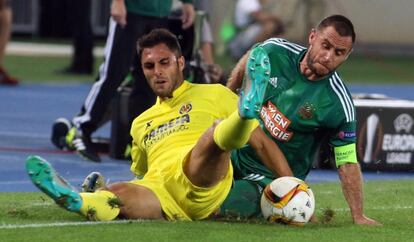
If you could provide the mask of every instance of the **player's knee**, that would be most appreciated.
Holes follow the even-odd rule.
[[[209,127],[202,136],[201,136],[199,141],[203,142],[205,144],[210,145],[214,143],[214,136],[215,130],[220,121],[215,121],[212,126]]]
[[[120,183],[115,183],[108,186],[106,190],[107,190],[115,194],[118,198],[122,198],[123,197],[130,192],[129,183],[123,182],[118,182]]]
[[[121,203],[121,216],[130,219],[163,219],[163,215],[160,203],[157,197],[152,191],[145,187],[140,185],[127,182],[121,182],[119,183],[115,183],[109,186],[108,190],[115,194],[119,199]]]

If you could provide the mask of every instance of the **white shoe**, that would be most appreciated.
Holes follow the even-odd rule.
[[[82,192],[94,192],[99,189],[105,187],[106,183],[105,184],[104,178],[102,174],[98,172],[91,172],[84,180],[81,186],[82,188]]]

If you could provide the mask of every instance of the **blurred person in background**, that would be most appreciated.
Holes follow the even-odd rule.
[[[0,84],[5,85],[17,85],[20,81],[15,78],[10,76],[7,72],[4,67],[4,59],[6,46],[9,41],[10,37],[12,22],[12,11],[9,0],[0,0]]]
[[[178,35],[187,62],[188,62],[184,71],[186,77],[190,77],[192,82],[201,83],[215,83],[224,82],[223,68],[215,62],[214,55],[214,39],[209,20],[210,14],[210,2],[207,0],[195,0],[194,3],[195,10],[197,11],[194,27],[186,30],[181,29],[181,26],[174,25],[174,19],[176,15],[180,15],[181,3],[177,0],[174,1],[173,10],[171,16],[171,21],[172,25],[170,27],[176,35]],[[196,26],[199,19],[201,21],[199,26]],[[196,41],[200,41],[197,44]]]
[[[151,1],[143,0],[113,0],[111,6],[111,17],[109,23],[109,29],[105,49],[104,61],[100,67],[97,80],[92,87],[83,105],[79,114],[73,118],[71,122],[63,118],[57,119],[53,125],[51,139],[53,144],[60,149],[69,149],[76,150],[80,156],[88,160],[96,162],[100,162],[101,160],[91,140],[91,135],[107,121],[107,115],[111,101],[117,92],[117,89],[130,71],[134,58],[137,59],[137,55],[135,49],[136,41],[142,36],[149,32],[153,29],[168,26],[168,17],[172,4],[172,0],[155,0]],[[135,89],[142,89],[141,94],[141,106],[140,110],[143,111],[150,107],[155,99],[150,97],[154,95],[149,87],[141,70],[140,65],[133,65],[137,67],[135,73],[141,78],[136,78]],[[182,0],[183,4],[182,9],[182,26],[184,29],[188,28],[193,24],[194,16],[194,8],[191,0]]]
[[[215,62],[214,57],[214,41],[209,19],[210,15],[209,12],[210,8],[210,4],[208,0],[195,0],[195,9],[203,11],[207,14],[206,15],[203,20],[201,32],[201,44],[200,48],[203,60],[207,66],[207,71],[211,81],[211,83],[216,83],[223,82],[223,71],[222,67]]]
[[[69,74],[92,74],[94,61],[93,54],[93,44],[94,38],[92,30],[91,21],[92,0],[72,0],[71,3],[71,20],[73,23],[72,38],[73,36],[73,51],[72,58],[70,66],[64,69],[62,73]]]
[[[234,24],[237,30],[237,33],[230,42],[228,48],[231,55],[234,59],[238,59],[242,57],[243,54],[257,42],[261,42],[269,38],[279,36],[284,33],[284,24],[280,18],[274,14],[267,11],[263,8],[267,1],[268,0],[238,0],[235,7],[234,18]]]

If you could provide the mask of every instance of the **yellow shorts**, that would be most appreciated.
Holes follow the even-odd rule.
[[[205,188],[196,186],[188,179],[184,173],[183,168],[184,161],[186,160],[188,153],[183,155],[178,157],[177,161],[170,171],[161,177],[145,177],[140,180],[132,180],[131,183],[141,185],[146,187],[155,193],[168,220],[198,220],[205,219],[218,209],[225,199],[229,192],[232,184],[233,169],[229,160],[229,169],[225,178],[213,187]]]

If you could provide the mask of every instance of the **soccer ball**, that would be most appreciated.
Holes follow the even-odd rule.
[[[276,179],[266,186],[262,194],[261,201],[261,207],[262,213],[265,219],[271,222],[277,222],[292,225],[303,226],[309,221],[315,210],[315,200],[313,192],[305,182],[298,178],[285,176],[287,177],[281,177]]]

